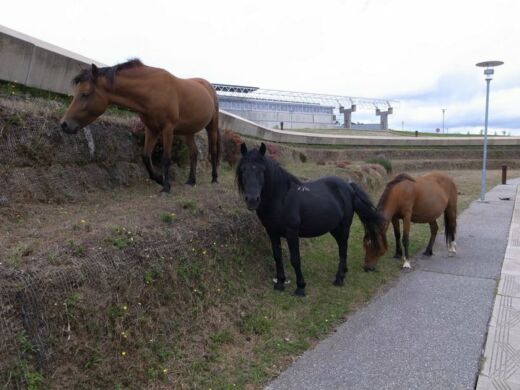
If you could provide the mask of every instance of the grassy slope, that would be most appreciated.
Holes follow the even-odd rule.
[[[331,284],[337,265],[337,246],[330,236],[302,240],[303,271],[308,283],[308,296],[302,299],[292,296],[295,275],[284,251],[285,270],[292,282],[284,293],[273,292],[271,280],[275,272],[268,241],[260,224],[245,210],[234,189],[232,171],[222,168],[222,184],[216,189],[208,183],[208,171],[199,172],[200,184],[194,189],[176,185],[172,199],[157,198],[157,185],[146,182],[141,186],[91,194],[85,200],[72,204],[53,205],[31,204],[1,209],[2,232],[6,241],[8,266],[17,269],[63,269],[94,257],[98,250],[110,258],[129,258],[141,256],[130,271],[121,269],[124,278],[113,285],[79,286],[65,296],[56,296],[55,314],[58,321],[53,343],[58,364],[39,372],[36,364],[37,346],[23,333],[18,334],[19,356],[17,364],[7,373],[2,373],[3,385],[12,386],[16,383],[38,387],[71,388],[259,388],[285,368],[297,356],[331,331],[351,313],[399,275],[401,262],[390,259],[391,252],[380,261],[378,273],[362,273],[361,226],[356,217],[351,233],[349,251],[349,273],[344,287],[338,288]],[[459,198],[459,212],[478,196],[479,172],[459,171],[453,173],[462,194]],[[345,171],[332,165],[322,166],[309,163],[287,165],[291,171],[308,178],[332,174],[344,175]],[[411,238],[412,254],[423,248],[428,238],[428,226],[414,225]],[[219,220],[227,224],[226,236],[216,236]],[[498,182],[499,172],[490,172],[490,186]],[[159,244],[164,245],[159,252],[152,252]],[[182,172],[180,182],[187,172]]]

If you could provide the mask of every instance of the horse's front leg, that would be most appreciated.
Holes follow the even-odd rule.
[[[144,164],[151,180],[153,180],[162,186],[163,182],[163,178],[155,173],[152,162],[151,155],[154,148],[157,142],[159,136],[158,132],[151,131],[148,127],[145,127],[145,141],[142,158]]]
[[[290,254],[290,259],[296,275],[296,279],[297,287],[295,291],[295,295],[300,296],[305,296],[305,290],[306,284],[303,275],[301,271],[301,266],[299,246],[299,239],[297,230],[292,229],[288,231],[286,236]]]
[[[271,242],[273,255],[276,265],[276,280],[274,284],[274,289],[279,291],[283,291],[285,287],[285,282],[286,278],[285,277],[284,268],[282,258],[282,254],[280,236],[272,232],[268,232]]]
[[[402,256],[401,238],[399,218],[397,217],[393,217],[392,219],[392,223],[394,232],[395,242],[396,247],[395,252],[394,258],[399,260]]]
[[[411,224],[411,213],[410,213],[403,218],[403,237],[402,241],[404,249],[404,259],[403,257],[404,262],[402,268],[405,269],[410,269],[412,268],[409,260],[409,236]]]
[[[163,193],[169,193],[171,188],[169,172],[171,163],[171,157],[173,138],[173,126],[163,128],[163,147],[162,166],[163,170],[162,183],[163,187],[161,191]]]

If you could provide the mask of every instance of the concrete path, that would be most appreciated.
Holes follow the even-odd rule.
[[[266,388],[271,389],[474,389],[480,369],[482,353],[508,239],[517,186],[520,182],[516,180],[510,184],[496,187],[485,196],[488,203],[475,202],[458,218],[457,257],[448,257],[443,235],[439,235],[432,258],[417,257],[414,272],[403,275],[391,289],[360,310],[339,327],[334,334],[300,357],[294,364]],[[518,277],[515,292],[520,291],[520,266],[517,267]],[[520,351],[514,354],[514,363],[520,363]],[[520,323],[520,315],[517,311],[516,323]],[[510,197],[510,201],[498,199]],[[520,299],[514,303],[520,307]]]
[[[509,234],[509,239],[502,268],[497,294],[494,305],[493,312],[489,325],[484,357],[483,369],[478,379],[477,390],[494,389],[520,389],[520,185],[517,192],[515,207]]]

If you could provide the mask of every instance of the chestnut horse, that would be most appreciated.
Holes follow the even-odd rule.
[[[145,144],[142,158],[151,179],[162,185],[162,192],[168,193],[170,189],[169,169],[171,162],[171,153],[174,134],[184,136],[190,152],[190,171],[187,184],[194,185],[196,181],[196,167],[198,150],[194,140],[194,134],[205,128],[208,135],[209,152],[212,166],[212,183],[218,182],[217,169],[220,151],[220,135],[218,125],[219,112],[217,95],[211,84],[205,80],[200,78],[186,79],[177,78],[165,70],[144,65],[140,60],[136,59],[110,67],[99,68],[92,64],[91,68],[85,69],[74,78],[75,90],[73,99],[61,121],[61,127],[64,132],[74,134],[81,128],[85,127],[105,112],[108,106],[112,104],[137,112],[145,126]],[[156,174],[152,165],[151,154],[160,135],[163,142],[162,175]]]
[[[444,214],[445,234],[449,257],[456,254],[456,245],[455,241],[457,208],[457,189],[455,184],[449,176],[439,172],[431,172],[415,179],[406,174],[400,174],[387,184],[378,204],[378,209],[386,220],[382,233],[380,237],[381,245],[377,246],[369,245],[369,238],[364,238],[365,254],[365,264],[375,264],[379,258],[386,252],[386,232],[391,221],[393,226],[396,244],[395,258],[399,258],[403,255],[401,246],[400,219],[403,219],[403,227],[402,244],[404,248],[403,268],[411,268],[409,260],[409,235],[411,223],[429,223],[431,234],[427,248],[423,254],[430,257],[433,253],[432,249],[438,230],[437,218]]]

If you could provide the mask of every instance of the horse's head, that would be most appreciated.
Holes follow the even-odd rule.
[[[386,237],[386,232],[388,225],[388,221],[384,221],[382,225],[377,228],[377,233],[375,237],[370,237],[367,232],[363,239],[363,244],[365,252],[364,271],[371,271],[375,270],[375,266],[379,258],[385,254],[388,249],[388,245]]]
[[[99,77],[99,69],[92,63],[92,68],[84,70],[73,79],[75,86],[73,99],[66,112],[60,122],[61,127],[64,132],[71,134],[75,134],[80,129],[91,123],[105,111],[109,103],[105,90],[101,85],[101,77]]]
[[[237,167],[236,174],[237,181],[239,192],[244,195],[245,202],[249,210],[255,210],[259,207],[261,200],[261,195],[265,180],[266,164],[265,151],[266,153],[266,146],[263,142],[259,149],[255,149],[248,151],[245,143],[241,143],[241,151],[242,157]]]

